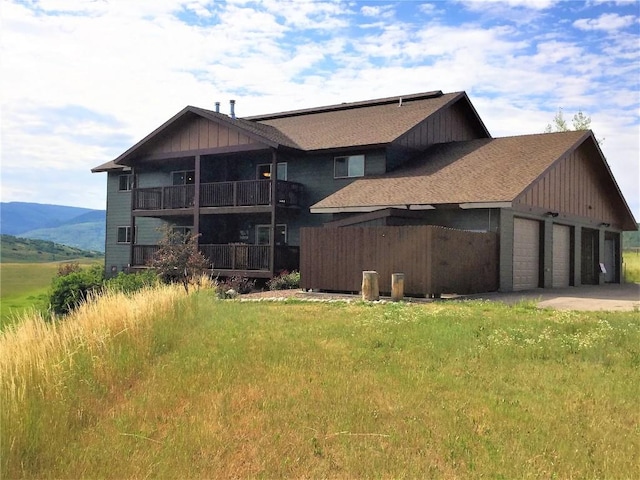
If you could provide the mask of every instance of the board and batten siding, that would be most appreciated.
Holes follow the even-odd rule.
[[[534,207],[577,217],[587,218],[599,222],[604,222],[621,227],[622,220],[615,207],[617,200],[615,191],[605,184],[608,175],[603,167],[595,162],[593,155],[589,155],[589,147],[584,144],[570,154],[556,162],[548,171],[521,194],[514,202],[514,206],[527,207]]]
[[[168,131],[150,141],[150,145],[143,150],[142,155],[163,154],[226,147],[254,144],[258,143],[247,135],[230,127],[192,114],[185,121],[170,127]]]
[[[456,141],[464,141],[486,137],[486,134],[479,131],[478,127],[470,122],[468,118],[474,118],[462,101],[459,101],[448,108],[440,110],[433,114],[403,135],[394,143],[403,147],[414,149],[425,149],[434,144]]]

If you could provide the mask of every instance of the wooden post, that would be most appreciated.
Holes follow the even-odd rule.
[[[391,297],[392,301],[402,301],[404,294],[404,273],[393,273],[391,283]]]
[[[378,273],[375,271],[363,271],[362,288],[362,297],[363,301],[375,301],[379,300],[379,290]]]

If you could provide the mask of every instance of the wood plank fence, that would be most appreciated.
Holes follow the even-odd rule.
[[[302,288],[332,291],[359,292],[361,287],[362,271],[373,270],[378,271],[380,291],[387,294],[391,291],[391,277],[393,273],[405,273],[404,289],[407,296],[439,295],[445,293],[467,294],[494,291],[498,289],[498,234],[465,231],[436,226],[402,226],[398,227],[309,227],[301,229],[300,272]]]

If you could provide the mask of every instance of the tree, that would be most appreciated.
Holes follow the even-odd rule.
[[[149,264],[150,267],[154,268],[165,281],[179,281],[184,287],[186,292],[189,293],[189,284],[195,282],[209,267],[209,261],[198,251],[198,241],[199,235],[193,235],[190,233],[184,234],[167,226],[162,229],[163,235],[159,243],[159,249],[153,256]]]
[[[563,116],[563,110],[561,106],[557,112],[552,123],[548,124],[545,129],[545,133],[562,132],[574,130],[579,131],[590,130],[591,126],[591,117],[584,114],[581,110],[572,117],[572,124],[573,128],[570,128]],[[604,138],[596,139],[596,140],[600,146],[604,142]]]

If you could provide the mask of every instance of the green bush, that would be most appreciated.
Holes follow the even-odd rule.
[[[51,292],[49,296],[49,302],[54,313],[58,315],[65,315],[86,299],[89,294],[101,288],[103,284],[104,276],[104,268],[100,265],[95,265],[89,268],[73,272],[53,278]]]
[[[117,276],[110,279],[105,282],[105,286],[109,289],[125,293],[132,293],[147,287],[156,286],[159,282],[159,278],[155,271],[151,270],[147,270],[137,273],[132,273],[128,274],[121,271]]]
[[[283,271],[277,276],[267,282],[267,287],[271,290],[297,289],[300,285],[300,273],[296,271],[289,272],[287,271]]]
[[[246,277],[234,276],[225,279],[223,282],[217,282],[216,289],[218,298],[232,298],[239,294],[246,294],[251,292],[255,286],[255,280],[250,280]]]

